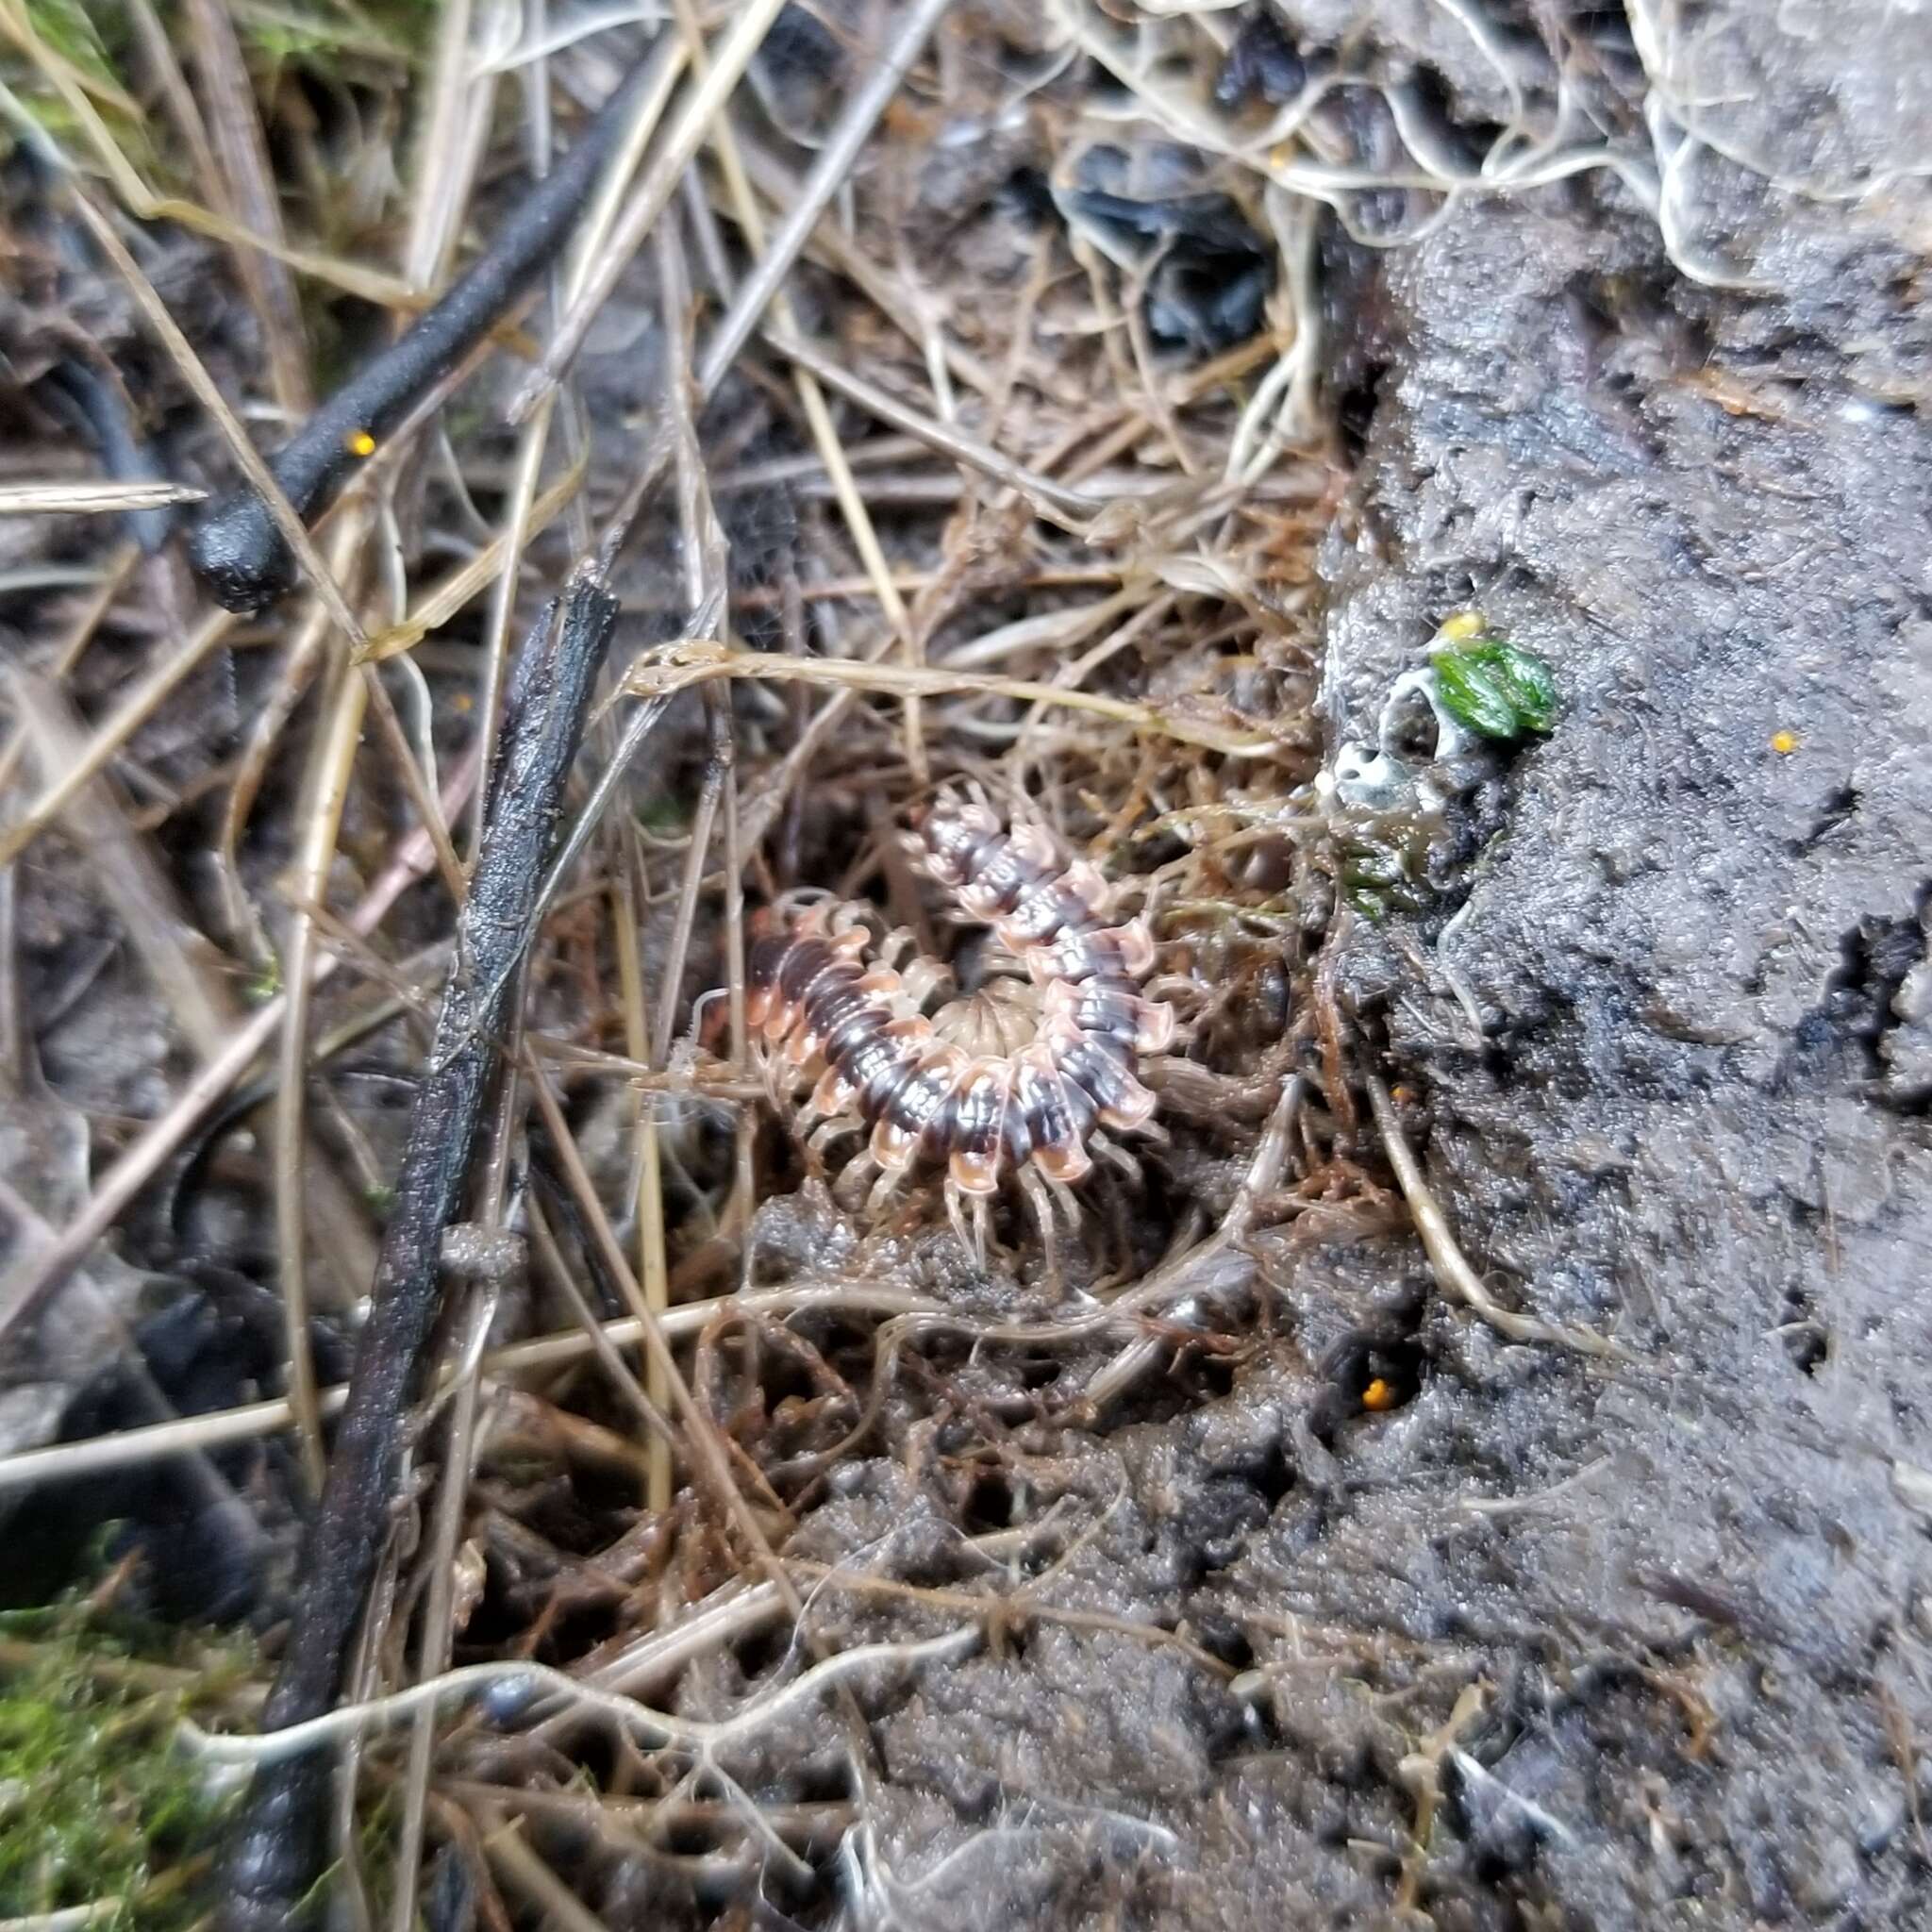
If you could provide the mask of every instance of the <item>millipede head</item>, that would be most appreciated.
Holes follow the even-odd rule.
[[[1005,828],[998,815],[985,805],[942,793],[920,821],[908,845],[916,863],[927,875],[945,888],[956,891],[972,878],[984,864],[990,853],[1006,840]]]
[[[747,958],[746,1019],[753,1028],[761,1028],[770,1015],[776,993],[777,976],[790,944],[790,937],[780,930],[769,930],[755,938]]]

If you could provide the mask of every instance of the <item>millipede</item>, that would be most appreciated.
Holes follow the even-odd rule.
[[[982,1252],[991,1201],[1008,1176],[1022,1189],[1044,1235],[1050,1232],[1054,1201],[1073,1223],[1072,1188],[1091,1172],[1098,1155],[1132,1170],[1132,1158],[1112,1136],[1149,1133],[1157,1099],[1139,1077],[1144,1059],[1168,1052],[1177,1032],[1174,1007],[1144,992],[1156,950],[1144,918],[1110,919],[1116,891],[1091,862],[1066,859],[1041,826],[1008,826],[988,805],[942,795],[905,841],[916,871],[944,891],[962,918],[991,933],[971,987],[962,991],[953,967],[919,953],[908,930],[880,931],[876,908],[809,891],[788,895],[762,913],[748,964],[747,1016],[780,1105],[808,1093],[794,1124],[817,1158],[845,1135],[866,1136],[846,1172],[874,1173],[866,1208],[876,1214],[898,1186],[920,1168],[943,1170],[946,1208],[963,1242]]]

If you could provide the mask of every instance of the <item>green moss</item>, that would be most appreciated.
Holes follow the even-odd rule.
[[[76,1607],[0,1615],[0,1919],[93,1904],[111,1905],[112,1916],[94,1922],[125,1932],[171,1932],[192,1924],[202,1908],[193,1882],[203,1865],[222,1807],[196,1767],[173,1750],[171,1739],[182,1694],[165,1675],[128,1668],[127,1649],[91,1626]]]
[[[25,15],[41,42],[84,76],[111,88],[119,85],[108,43],[103,37],[103,27],[121,24],[109,16],[98,19],[77,0],[25,0]]]
[[[24,0],[24,17],[34,40],[65,69],[90,97],[92,113],[134,170],[166,192],[175,184],[158,166],[146,125],[125,104],[131,32],[125,7],[88,0]],[[26,48],[0,38],[0,79],[12,92],[20,108],[69,155],[84,158],[90,155],[96,133],[80,118]],[[11,125],[0,128],[0,157],[11,155],[19,136]]]
[[[342,63],[407,61],[422,56],[432,36],[441,0],[240,0],[233,12],[243,44],[274,65],[288,61],[339,77]]]

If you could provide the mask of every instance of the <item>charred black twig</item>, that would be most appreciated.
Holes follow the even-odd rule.
[[[106,475],[118,482],[165,482],[167,474],[138,432],[129,401],[104,351],[76,348],[48,373],[42,386],[59,415],[77,423],[96,447]],[[35,124],[16,127],[28,175],[46,198],[52,216],[51,239],[57,258],[72,267],[97,268],[100,259],[85,226],[64,210],[71,174],[65,158]],[[170,508],[125,511],[123,522],[127,534],[150,556],[163,546],[176,521]],[[64,272],[59,279],[63,291],[70,276]]]
[[[58,398],[62,409],[78,421],[97,448],[105,473],[118,482],[166,482],[166,472],[135,427],[126,398],[117,382],[75,356],[56,366],[46,378],[45,388]],[[123,522],[127,534],[150,556],[164,546],[175,524],[175,512],[166,507],[125,511]]]
[[[556,168],[534,186],[482,257],[393,344],[330,397],[272,461],[272,474],[295,510],[307,520],[328,504],[350,475],[426,391],[475,348],[563,247],[586,196],[621,139],[651,71],[648,58],[635,64]],[[244,485],[221,495],[202,511],[188,533],[190,564],[220,604],[240,613],[262,610],[289,591],[295,581],[295,559],[262,496]]]
[[[412,1121],[324,1493],[312,1527],[282,1664],[262,1718],[269,1730],[322,1717],[339,1695],[355,1632],[388,1529],[401,1441],[411,1403],[421,1390],[442,1302],[439,1263],[442,1232],[458,1215],[521,979],[514,967],[532,938],[537,895],[592,683],[619,608],[587,573],[545,609],[526,645],[505,726],[505,741],[427,1072],[417,1092]],[[330,1768],[326,1754],[308,1753],[265,1768],[256,1780],[230,1840],[221,1924],[229,1932],[265,1932],[287,1925],[323,1862]]]

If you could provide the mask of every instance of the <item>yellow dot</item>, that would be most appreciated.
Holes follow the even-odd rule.
[[[1773,734],[1770,741],[1773,750],[1781,756],[1789,756],[1799,748],[1801,741],[1796,733],[1789,729],[1781,729]]]
[[[367,458],[373,455],[376,447],[376,439],[368,429],[357,429],[347,437],[347,446],[352,454],[359,458]]]
[[[1449,641],[1462,641],[1481,635],[1488,629],[1488,620],[1482,611],[1472,608],[1456,612],[1442,622],[1439,634]]]
[[[1364,1409],[1372,1411],[1383,1411],[1395,1407],[1397,1399],[1396,1391],[1391,1383],[1382,1377],[1374,1377],[1365,1388],[1361,1396],[1361,1403]]]

